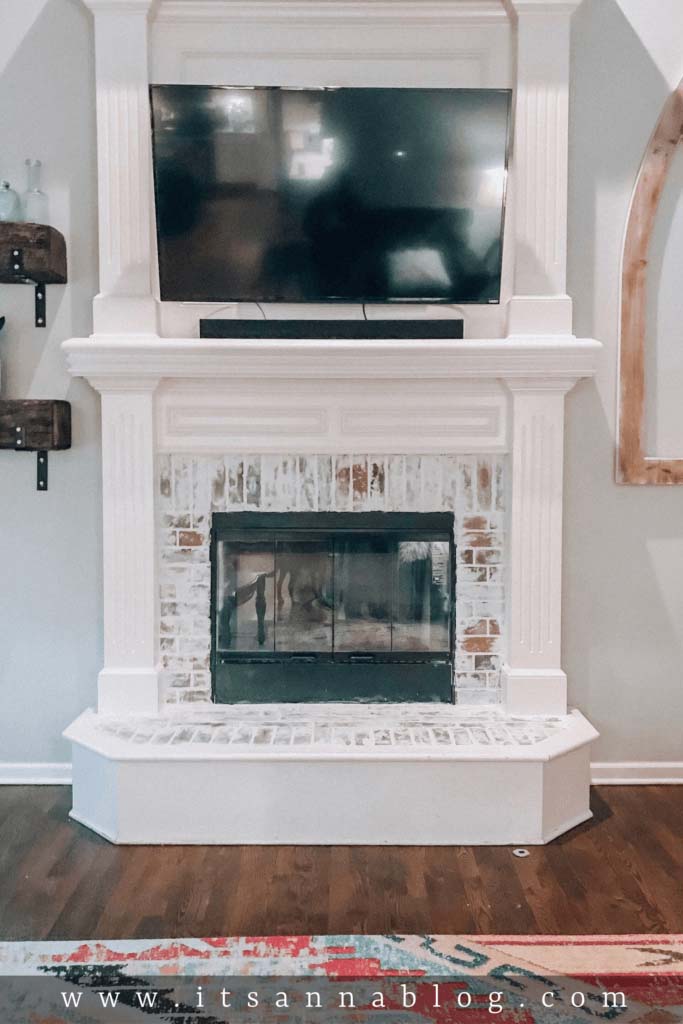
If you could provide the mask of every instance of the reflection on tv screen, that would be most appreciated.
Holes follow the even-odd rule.
[[[408,89],[350,89],[307,90],[187,86],[152,86],[153,142],[161,299],[188,301],[434,301],[489,303],[499,302],[510,102],[508,90]]]

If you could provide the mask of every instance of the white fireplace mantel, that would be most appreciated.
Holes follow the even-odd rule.
[[[104,663],[98,683],[98,713],[81,716],[66,732],[74,747],[74,816],[117,842],[184,842],[545,842],[588,817],[589,746],[596,733],[577,710],[567,715],[567,685],[561,662],[562,517],[565,396],[577,382],[596,373],[601,345],[572,335],[572,300],[566,293],[569,53],[571,16],[579,0],[140,0],[85,0],[95,22],[99,191],[100,290],[94,301],[94,336],[64,342],[70,373],[86,378],[102,397],[104,601]],[[160,706],[158,547],[156,465],[159,455],[285,454],[459,455],[506,454],[505,589],[503,708],[492,710],[487,744],[441,749],[431,728],[438,718],[454,730],[472,727],[470,708],[413,708],[434,743],[422,747],[414,734],[408,756],[380,747],[362,751],[323,747],[253,750],[252,745],[185,742],[182,722]],[[513,88],[515,110],[505,230],[501,303],[487,307],[464,307],[466,341],[287,341],[199,340],[198,317],[218,313],[215,307],[160,302],[157,277],[148,88],[151,81],[201,84],[346,85]],[[226,733],[237,712],[205,705],[181,713],[193,735]],[[287,729],[308,712],[284,707],[249,712],[254,721],[280,714]],[[401,729],[407,713],[390,705],[375,712]],[[529,716],[529,731],[512,750],[500,732],[526,731],[521,716]],[[361,721],[367,710],[344,707],[328,713]],[[172,751],[149,736],[165,736],[174,735]],[[313,718],[326,722],[328,709],[318,707]],[[305,807],[306,822],[292,810]]]
[[[63,345],[72,374],[86,377],[102,395],[105,606],[105,665],[100,675],[99,706],[102,711],[157,711],[159,701],[156,614],[156,568],[154,462],[157,452],[313,452],[366,451],[435,453],[510,452],[512,468],[508,541],[508,654],[502,677],[508,711],[537,714],[563,714],[566,710],[566,679],[560,662],[563,436],[565,395],[579,379],[594,374],[601,345],[593,340],[554,337],[467,341],[297,341],[266,342],[103,336],[69,341]]]
[[[596,340],[553,335],[464,340],[316,340],[169,339],[156,336],[121,334],[70,340],[63,346],[71,373],[92,380],[114,380],[118,377],[155,380],[168,379],[246,378],[280,380],[305,379],[375,381],[408,380],[423,382],[443,380],[524,380],[552,383],[565,381],[569,389],[577,380],[594,375],[601,346]]]

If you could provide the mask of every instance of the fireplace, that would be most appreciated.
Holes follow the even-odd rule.
[[[455,574],[453,513],[366,513],[303,512],[281,513],[238,512],[213,514],[211,536],[211,659],[213,699],[219,703],[358,701],[453,701],[454,590]]]
[[[598,368],[600,343],[574,337],[566,278],[567,106],[571,0],[522,0],[444,5],[383,3],[374,15],[351,3],[199,4],[162,0],[85,0],[94,10],[97,40],[100,278],[92,336],[64,343],[71,374],[86,378],[102,396],[104,661],[98,679],[98,712],[86,710],[65,732],[73,747],[74,818],[119,843],[543,843],[589,817],[589,748],[597,733],[578,711],[567,712],[567,681],[561,662],[561,621],[565,394]],[[515,88],[514,159],[509,170],[514,213],[506,226],[503,301],[499,305],[465,308],[466,340],[396,339],[391,325],[375,340],[199,338],[198,319],[213,310],[160,301],[157,295],[148,95],[150,81],[219,84],[227,80],[315,83],[334,80],[342,60],[349,85],[416,85]],[[368,516],[350,536],[351,516],[449,512],[455,519],[429,536],[378,534]],[[230,316],[340,315],[333,309],[224,307],[212,311]],[[359,320],[410,315],[405,306],[343,310]]]

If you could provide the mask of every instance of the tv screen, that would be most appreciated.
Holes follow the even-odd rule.
[[[326,301],[494,303],[500,300],[502,245],[511,92],[504,90],[349,88],[315,90],[158,85],[151,88],[155,185],[161,299],[187,301],[322,302]]]

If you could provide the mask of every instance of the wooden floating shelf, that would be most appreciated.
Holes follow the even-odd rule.
[[[50,226],[30,223],[0,222],[0,283],[63,284],[67,282],[67,269],[66,246],[63,235],[56,229]],[[20,251],[22,257],[17,263],[17,258],[13,255],[16,250]]]
[[[46,491],[48,487],[48,452],[71,448],[71,403],[61,400],[1,400],[0,405],[0,449],[22,451],[37,452],[37,490]]]
[[[31,451],[44,450],[63,450],[71,447],[71,407],[69,402],[58,400],[0,400],[0,448]]]
[[[51,284],[63,284],[67,282],[67,268],[66,245],[63,235],[56,229],[50,226],[31,223],[9,222],[0,222],[0,284],[30,284],[36,287],[35,325],[39,327],[46,327],[46,285]]]

